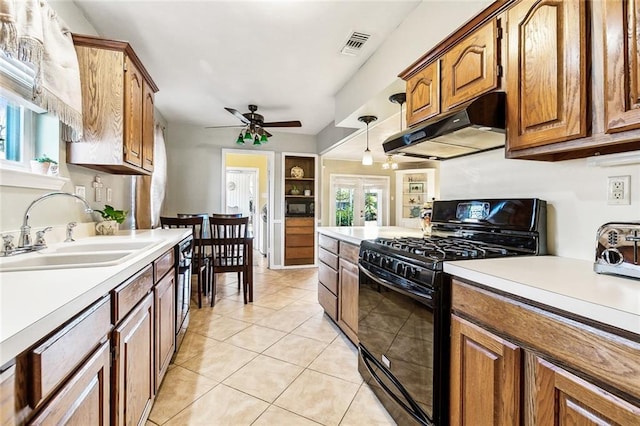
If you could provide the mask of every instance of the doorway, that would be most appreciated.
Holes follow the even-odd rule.
[[[240,213],[249,217],[254,240],[254,259],[258,259],[258,253],[265,258],[267,264],[270,268],[272,260],[269,255],[272,244],[273,226],[272,215],[273,207],[273,169],[274,153],[267,151],[254,151],[231,149],[222,149],[221,209],[226,213]]]
[[[390,181],[389,177],[354,175],[337,175],[333,174],[329,177],[332,196],[331,211],[331,226],[386,226],[389,222],[389,189]]]

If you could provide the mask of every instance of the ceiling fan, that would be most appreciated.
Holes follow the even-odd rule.
[[[245,132],[243,137],[243,131],[241,131],[236,142],[243,145],[246,141],[254,140],[254,145],[259,145],[268,142],[267,138],[273,136],[263,128],[276,127],[302,127],[301,121],[289,121],[265,122],[263,115],[257,113],[258,105],[249,104],[248,108],[250,112],[245,113],[241,113],[235,109],[227,107],[225,109],[240,120],[242,124],[233,126],[211,126],[205,128],[239,127],[243,127]]]

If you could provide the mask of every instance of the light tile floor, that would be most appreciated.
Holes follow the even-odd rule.
[[[218,275],[218,298],[214,308],[192,306],[190,326],[183,343],[160,388],[147,425],[287,425],[391,425],[396,424],[362,380],[357,370],[357,349],[324,314],[317,300],[317,269],[269,270],[262,265],[262,256],[256,256],[257,264],[254,268],[254,302],[244,306],[242,294],[237,290],[236,273]]]

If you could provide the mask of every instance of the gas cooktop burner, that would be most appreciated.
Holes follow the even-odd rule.
[[[375,240],[375,244],[386,246],[398,251],[412,253],[419,256],[423,256],[431,260],[436,261],[477,258],[501,257],[519,254],[518,252],[506,248],[477,241],[454,238],[437,237],[419,238],[406,237],[404,238],[379,238]]]

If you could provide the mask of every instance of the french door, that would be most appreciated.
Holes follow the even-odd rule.
[[[357,175],[331,175],[330,182],[332,194],[331,217],[331,226],[383,226],[389,224],[389,178]]]

